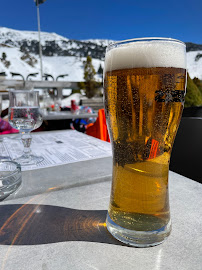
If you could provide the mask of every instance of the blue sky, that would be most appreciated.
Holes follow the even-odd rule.
[[[140,37],[170,37],[179,39],[186,42],[192,42],[202,44],[202,0],[166,0],[137,0],[105,0],[99,1],[85,0],[46,0],[46,2],[40,5],[41,27],[41,31],[54,32],[71,39],[88,39],[93,38],[119,40]],[[2,0],[1,6],[0,26],[21,30],[33,30],[37,31],[37,21],[36,8],[34,0]]]

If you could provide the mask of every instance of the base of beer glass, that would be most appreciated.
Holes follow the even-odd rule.
[[[128,245],[138,247],[146,247],[155,246],[160,244],[163,243],[166,238],[170,235],[171,229],[171,221],[169,221],[169,223],[163,227],[157,230],[151,231],[137,231],[126,229],[118,225],[112,221],[108,213],[106,222],[108,231],[118,240]]]

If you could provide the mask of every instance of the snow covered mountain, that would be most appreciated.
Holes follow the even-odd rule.
[[[43,69],[44,73],[51,74],[55,79],[58,75],[67,74],[69,75],[62,80],[77,81],[83,81],[83,62],[88,54],[90,54],[93,60],[93,64],[97,72],[99,67],[104,65],[104,58],[106,46],[112,41],[108,40],[97,39],[81,40],[74,40],[68,39],[55,33],[51,33],[41,32],[41,39],[43,59]],[[39,49],[38,36],[38,32],[30,31],[20,31],[2,27],[0,27],[0,72],[5,72],[7,76],[6,78],[12,78],[12,73],[19,73],[23,75],[25,79],[31,73],[39,73],[34,79],[40,79],[40,62],[38,53]],[[197,77],[202,80],[202,45],[187,43],[187,57],[188,71],[191,77]],[[97,79],[99,79],[101,75],[97,74]]]

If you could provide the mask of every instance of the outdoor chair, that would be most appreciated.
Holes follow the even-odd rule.
[[[98,117],[95,123],[91,124],[88,125],[86,130],[86,134],[102,140],[105,141],[110,142],[109,134],[108,133],[104,109],[99,109],[98,113]]]

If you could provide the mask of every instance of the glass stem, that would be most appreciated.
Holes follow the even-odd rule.
[[[30,147],[32,139],[32,137],[30,133],[31,132],[22,132],[21,135],[22,142],[24,147],[23,154],[25,157],[26,155],[28,159],[29,158],[31,154],[31,150]]]

